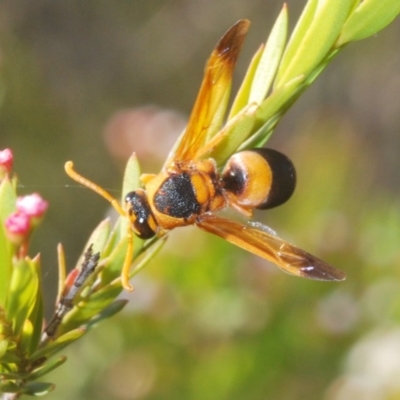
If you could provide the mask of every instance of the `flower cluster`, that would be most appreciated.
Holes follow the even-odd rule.
[[[29,195],[19,197],[16,199],[15,210],[6,219],[4,223],[5,225],[7,238],[15,245],[18,246],[26,245],[33,229],[39,224],[42,219],[44,214],[48,207],[48,202],[43,199],[39,194],[34,193]],[[11,149],[7,149],[0,151],[0,180],[9,179],[12,170],[13,160],[13,155]]]

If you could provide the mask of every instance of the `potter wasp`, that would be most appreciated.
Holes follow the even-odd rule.
[[[218,169],[215,159],[204,156],[218,144],[218,136],[209,137],[221,103],[229,89],[234,67],[249,25],[249,21],[241,20],[228,30],[216,46],[207,64],[202,84],[186,129],[179,142],[159,174],[153,175],[146,174],[141,177],[143,187],[126,194],[124,208],[107,191],[75,172],[72,161],[67,162],[65,166],[66,172],[71,178],[94,191],[109,201],[119,214],[129,219],[128,240],[128,248],[121,276],[123,286],[130,291],[132,288],[129,283],[129,270],[133,253],[133,234],[143,239],[149,239],[155,236],[161,237],[174,228],[190,225],[195,225],[273,263],[290,274],[317,280],[338,281],[345,279],[344,273],[310,254],[288,243],[277,236],[269,229],[261,224],[253,223],[243,224],[221,216],[217,212],[229,207],[250,218],[254,209],[267,209],[281,205],[293,194],[296,180],[295,171],[292,163],[286,156],[274,150],[262,148],[241,151],[229,157],[222,170]]]

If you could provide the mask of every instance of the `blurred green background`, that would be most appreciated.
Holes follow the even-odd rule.
[[[343,283],[321,283],[294,278],[219,239],[189,227],[173,232],[166,246],[134,281],[135,290],[124,312],[99,326],[66,352],[70,360],[50,377],[58,387],[47,399],[248,399],[400,399],[400,156],[400,20],[376,36],[348,46],[284,118],[268,145],[289,154],[298,169],[298,187],[290,202],[275,210],[257,213],[255,219],[270,225],[279,235],[347,272],[349,278]],[[283,2],[271,0],[76,1],[63,2],[18,0],[0,2],[0,75],[2,91],[0,114],[0,148],[13,148],[21,195],[39,191],[51,204],[44,222],[34,237],[30,254],[42,253],[48,316],[52,310],[56,288],[56,244],[61,241],[66,248],[68,266],[73,267],[91,231],[104,216],[108,206],[103,199],[68,179],[63,171],[64,161],[74,159],[77,169],[118,196],[125,158],[135,149],[145,171],[156,173],[192,107],[207,57],[223,32],[239,18],[249,18],[253,23],[235,74],[237,87],[253,52],[266,38]],[[306,1],[288,0],[292,27]]]

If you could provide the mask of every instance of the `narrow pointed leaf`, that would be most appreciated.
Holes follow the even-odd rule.
[[[16,333],[21,331],[24,322],[34,307],[37,295],[39,284],[39,278],[34,266],[30,260],[21,260],[14,264],[6,305],[6,312],[7,320],[12,321],[13,328]]]
[[[12,269],[11,256],[11,247],[6,238],[5,234],[5,230],[2,219],[0,219],[0,272],[0,307],[4,308],[8,288],[10,284],[11,273]]]
[[[260,104],[264,99],[270,87],[277,70],[285,46],[288,27],[288,18],[287,7],[285,4],[275,23],[270,34],[263,52],[251,85],[251,89],[248,102]]]
[[[130,275],[131,278],[135,275],[146,266],[151,259],[156,256],[156,255],[161,249],[164,245],[168,238],[168,236],[163,236],[165,237],[155,239],[154,241],[145,246],[147,247],[143,255],[141,255],[141,258],[135,262],[135,265]]]
[[[47,394],[55,389],[55,385],[51,383],[43,382],[29,382],[24,386],[23,391],[24,394],[37,397],[43,396]]]
[[[122,190],[121,197],[121,204],[124,209],[125,207],[125,198],[128,193],[135,190],[140,187],[140,180],[141,170],[139,162],[137,157],[135,153],[133,153],[128,160],[125,169],[123,180]],[[128,221],[127,218],[123,218],[120,225],[120,234],[123,238],[126,234]]]
[[[265,46],[262,44],[254,55],[246,72],[245,76],[234,100],[230,111],[227,119],[228,121],[238,114],[248,103],[248,101],[253,80]]]
[[[340,34],[341,29],[353,5],[354,0],[325,0],[317,2],[312,1],[309,4],[313,6],[314,13],[307,12],[307,20],[308,24],[304,26],[302,19],[300,23],[300,29],[295,30],[295,39],[289,44],[287,52],[285,52],[283,61],[279,69],[275,87],[279,87],[294,78],[300,75],[308,75],[325,58]],[[306,11],[310,8],[306,6]]]
[[[122,290],[120,281],[115,281],[104,288],[93,294],[90,297],[87,301],[81,302],[78,306],[73,308],[64,318],[59,328],[58,332],[62,334],[83,325],[88,324],[91,319],[100,313],[111,304]]]
[[[7,339],[4,339],[0,340],[0,361],[5,354],[8,348],[8,343],[9,343]]]
[[[106,285],[118,277],[121,273],[122,266],[123,266],[127,249],[127,240],[125,236],[114,248],[107,258],[107,262],[101,274],[101,287]],[[137,247],[139,247],[138,243],[140,239],[134,238],[134,250],[136,254]]]
[[[64,249],[61,243],[60,242],[57,246],[58,271],[58,286],[56,302],[58,303],[63,293],[65,283],[67,275],[67,268],[65,258],[65,254]]]
[[[119,312],[125,307],[128,302],[128,300],[120,299],[113,302],[108,306],[106,307],[93,318],[89,321],[86,326],[88,330],[90,329],[98,323],[106,319],[110,318]]]
[[[33,309],[28,317],[32,324],[33,328],[33,332],[31,336],[29,345],[26,349],[27,355],[30,356],[37,348],[40,342],[44,318],[43,300],[42,293],[42,286],[40,277],[41,275],[41,270],[40,257],[35,257],[32,261],[32,265],[35,270],[38,277],[38,288]]]
[[[87,331],[83,328],[79,328],[68,332],[60,336],[55,340],[53,342],[49,342],[46,346],[37,351],[32,355],[31,360],[32,362],[41,358],[44,357],[48,358],[68,345],[83,336]]]
[[[1,381],[0,379],[0,391],[3,393],[22,393],[21,391],[21,387],[17,385],[13,382],[9,381]]]
[[[304,76],[299,76],[286,84],[277,89],[267,98],[264,101],[257,110],[257,120],[259,125],[265,123],[277,113],[281,112],[285,108],[286,104],[290,103],[291,99],[296,96],[297,92],[301,90],[301,86],[304,80]]]
[[[32,339],[33,331],[34,333],[33,324],[27,318],[24,322],[22,329],[21,335],[20,346],[21,352],[25,355],[30,356],[26,353],[28,353],[28,349],[30,348],[30,344]]]
[[[2,365],[3,364],[16,364],[21,362],[21,357],[20,357],[16,354],[8,349],[8,350],[3,356],[0,361]]]
[[[338,47],[348,42],[362,39],[374,35],[385,27],[395,19],[400,13],[400,1],[396,0],[363,0],[346,21],[342,29],[338,42]]]
[[[32,381],[37,379],[47,374],[53,370],[64,364],[67,359],[67,357],[66,356],[62,356],[55,359],[50,360],[50,361],[36,369],[32,371],[33,372],[29,375],[28,380]]]
[[[85,250],[89,248],[90,244],[92,247],[93,253],[101,252],[101,256],[105,256],[102,252],[107,242],[110,232],[111,226],[110,228],[110,223],[109,219],[104,219],[106,220],[101,221],[99,225],[95,229],[90,236],[84,248]],[[85,257],[85,251],[77,261],[76,268],[80,270]]]
[[[10,284],[12,265],[11,261],[12,253],[12,244],[7,240],[4,225],[6,218],[15,211],[16,195],[12,184],[8,178],[4,178],[0,184],[0,257],[0,306],[4,307],[6,298],[7,290]]]
[[[217,165],[223,165],[228,158],[237,150],[241,143],[247,139],[252,134],[255,121],[255,113],[257,106],[254,104],[247,107],[229,121],[221,131],[208,143],[207,147],[208,151],[201,155],[202,158],[213,158],[217,163]],[[217,142],[215,146],[213,146],[213,142]]]
[[[263,125],[248,139],[240,146],[239,151],[249,149],[262,147],[267,141],[272,134],[276,126],[282,117],[284,112],[278,112],[272,117]]]
[[[4,222],[6,218],[16,210],[16,194],[12,184],[7,176],[1,181],[0,188],[0,219]]]
[[[140,187],[140,180],[141,170],[139,162],[137,157],[135,153],[133,153],[128,160],[125,170],[123,180],[121,199],[121,204],[124,205],[125,199],[126,194]]]
[[[309,0],[306,5],[295,27],[293,32],[290,37],[289,43],[286,47],[278,72],[277,76],[275,80],[275,87],[277,86],[277,82],[280,81],[282,73],[287,70],[291,62],[299,48],[304,37],[313,20],[319,0]]]
[[[256,122],[254,126],[254,133],[238,147],[238,151],[263,146],[270,136],[286,110],[296,97],[298,92],[302,90],[304,77],[301,76],[293,80],[284,86],[274,91],[256,110]]]

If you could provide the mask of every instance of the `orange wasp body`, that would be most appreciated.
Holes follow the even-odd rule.
[[[203,157],[219,143],[207,137],[213,126],[218,108],[229,90],[229,86],[236,61],[249,25],[249,21],[241,20],[228,30],[214,50],[208,62],[199,94],[184,134],[177,147],[160,173],[156,175],[146,175],[141,178],[145,188],[134,190],[125,196],[125,209],[106,191],[74,171],[72,162],[67,162],[65,168],[71,178],[95,191],[108,200],[121,215],[129,219],[128,248],[121,276],[123,286],[128,290],[132,288],[129,283],[129,270],[133,253],[132,232],[143,239],[149,239],[156,235],[161,236],[174,228],[193,224],[206,231],[215,234],[240,247],[274,263],[285,271],[295,275],[313,279],[332,281],[345,279],[344,273],[306,252],[284,241],[266,229],[250,225],[246,225],[218,216],[217,212],[227,207],[231,207],[250,218],[254,209],[268,209],[284,203],[293,193],[295,185],[295,170],[290,160],[279,152],[269,149],[257,149],[241,151],[231,156],[226,163],[222,171],[218,170],[216,163],[213,159]]]

